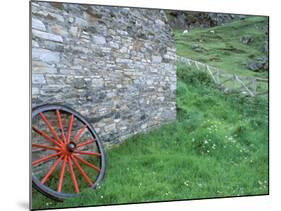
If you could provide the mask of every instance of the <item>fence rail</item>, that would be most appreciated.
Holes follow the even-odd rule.
[[[196,67],[197,70],[204,71],[208,73],[214,82],[220,89],[226,93],[235,92],[237,92],[252,97],[260,95],[264,95],[268,94],[268,79],[259,78],[251,77],[239,76],[235,74],[230,74],[228,73],[212,66],[205,64],[201,62],[190,59],[185,57],[177,56],[177,62],[185,64]]]

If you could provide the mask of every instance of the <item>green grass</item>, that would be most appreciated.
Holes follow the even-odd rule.
[[[194,71],[191,67],[177,64],[177,116],[176,120],[146,134],[141,134],[131,137],[122,144],[116,147],[106,151],[107,161],[107,166],[105,178],[96,190],[84,189],[78,198],[67,199],[62,203],[53,201],[33,190],[32,209],[43,208],[74,207],[80,206],[143,202],[233,196],[264,194],[268,194],[268,119],[267,100],[266,96],[250,98],[235,94],[225,95],[218,90],[205,72]],[[262,55],[260,49],[265,38],[260,30],[265,24],[267,18],[259,17],[250,17],[242,21],[232,23],[210,29],[195,29],[184,37],[179,31],[175,32],[177,51],[179,55],[186,56],[238,74],[249,75],[257,74],[245,69],[244,64],[250,57]],[[249,34],[254,37],[254,41],[251,45],[247,46],[240,43],[240,37],[244,34]],[[191,50],[191,44],[199,42],[206,50],[202,53],[198,53]],[[71,179],[65,179],[66,189],[72,188]],[[240,50],[228,51],[219,48],[231,48],[231,46]],[[58,179],[52,178],[49,184],[55,186]],[[259,77],[267,77],[267,75],[259,73]],[[214,34],[208,31],[215,30]],[[82,182],[83,178],[78,178]]]
[[[175,30],[174,33],[176,42],[177,54],[183,56],[194,59],[221,69],[224,71],[231,73],[235,73],[239,75],[260,77],[267,78],[268,76],[267,72],[259,73],[253,72],[247,69],[246,64],[253,58],[265,55],[263,51],[264,43],[267,38],[265,31],[268,21],[267,17],[250,16],[243,20],[239,20],[220,26],[204,29],[192,29],[189,33],[184,35],[181,30]],[[240,38],[246,35],[250,35],[254,40],[247,45],[240,42]],[[198,52],[191,48],[193,44],[197,44],[202,48],[202,52]]]

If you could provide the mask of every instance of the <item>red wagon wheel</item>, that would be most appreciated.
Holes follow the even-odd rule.
[[[71,108],[61,105],[43,105],[33,109],[32,114],[32,182],[34,187],[39,191],[47,196],[56,200],[62,200],[66,198],[78,196],[81,190],[86,187],[95,188],[102,179],[105,171],[105,155],[100,141],[92,125],[80,114]]]

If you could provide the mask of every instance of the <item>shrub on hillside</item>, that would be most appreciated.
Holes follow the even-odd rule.
[[[196,70],[195,68],[182,64],[178,64],[177,67],[177,78],[180,79],[187,84],[194,84],[194,85],[198,84],[203,85],[201,84],[208,85],[213,85],[213,82],[209,75],[205,72]]]

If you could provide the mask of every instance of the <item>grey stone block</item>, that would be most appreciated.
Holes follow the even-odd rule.
[[[50,33],[40,31],[36,30],[32,30],[32,35],[41,39],[43,39],[59,42],[63,42],[63,38],[61,36]]]
[[[162,57],[160,56],[152,56],[152,62],[155,63],[161,63],[162,59]]]
[[[106,42],[106,41],[105,37],[101,36],[93,36],[93,42],[96,44],[100,45],[104,45]]]
[[[32,18],[32,28],[35,29],[43,31],[46,31],[46,28],[42,21],[41,21],[38,19]]]
[[[48,50],[40,48],[33,48],[32,51],[32,59],[35,60],[39,60],[43,62],[50,63],[58,63],[60,60],[60,54],[57,52],[55,52]]]
[[[36,84],[34,85],[39,84],[45,84],[46,82],[46,81],[43,74],[32,74],[32,84]]]

